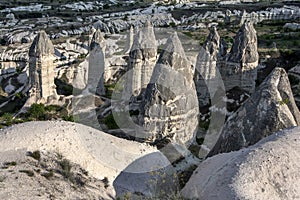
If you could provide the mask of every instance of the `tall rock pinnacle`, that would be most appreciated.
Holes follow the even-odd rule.
[[[208,155],[211,156],[220,153],[234,151],[254,144],[263,138],[277,131],[294,126],[300,126],[300,113],[295,103],[288,78],[288,76],[284,69],[280,68],[275,68],[259,87],[257,91],[231,116],[225,124],[219,139],[215,146]]]
[[[159,142],[165,139],[188,145],[193,140],[197,130],[198,120],[198,102],[194,83],[192,78],[193,74],[191,65],[187,59],[180,41],[176,33],[171,35],[164,50],[162,51],[156,64],[150,82],[147,87],[145,94],[145,98],[140,117],[140,125],[144,127],[145,133],[145,137],[152,142]]]
[[[211,27],[210,32],[202,48],[201,48],[197,58],[196,69],[194,75],[194,81],[196,86],[199,103],[199,107],[205,106],[209,104],[210,95],[214,95],[217,89],[216,81],[217,77],[216,71],[217,63],[220,52],[220,37],[215,27]]]
[[[125,54],[129,54],[130,51],[133,44],[134,36],[134,29],[131,25],[129,32],[127,36],[126,49],[125,47],[126,51],[125,49]]]
[[[105,50],[106,46],[104,38],[102,35],[101,31],[99,29],[94,32],[90,45],[90,50],[88,60],[89,61],[88,66],[89,64],[88,73],[88,84],[87,86],[90,92],[95,93],[99,95],[103,95],[105,94],[104,81],[105,59]]]
[[[136,96],[139,95],[142,89],[147,87],[148,82],[149,83],[153,70],[156,61],[157,51],[157,47],[156,40],[153,28],[150,23],[151,22],[146,22],[145,26],[135,35],[134,39],[129,55],[129,68],[132,69],[129,73],[131,73],[129,77],[128,93]]]
[[[251,22],[245,22],[235,37],[233,45],[227,61],[219,64],[220,71],[222,75],[226,90],[229,90],[237,86],[246,91],[253,94],[255,87],[255,82],[257,78],[257,70],[258,62],[259,58],[257,48],[257,39],[256,32]]]
[[[259,55],[258,57],[257,44],[257,39],[256,32],[251,22],[245,22],[242,26],[240,30],[237,34],[234,40],[234,41],[230,54],[229,61],[231,62],[235,62],[245,64],[243,65],[246,65],[241,67],[248,68],[254,68],[257,66]]]
[[[56,87],[54,83],[54,47],[51,41],[45,31],[40,31],[35,38],[29,50],[29,58],[30,56],[29,65],[29,70],[30,90],[30,94],[29,103],[47,103],[51,100],[48,98],[54,98],[57,96],[56,91]]]
[[[100,30],[98,28],[93,34],[90,45],[90,49],[91,51],[98,47],[105,48],[106,44],[105,46],[105,41],[103,36]]]

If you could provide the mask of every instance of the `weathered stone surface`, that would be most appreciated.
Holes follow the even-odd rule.
[[[99,95],[105,95],[104,80],[105,55],[105,43],[104,38],[102,35],[101,31],[98,29],[93,35],[90,46],[90,50],[88,58],[88,75],[87,86],[89,90],[90,91]]]
[[[193,79],[192,67],[186,57],[180,41],[176,33],[175,33],[170,36],[166,43],[166,46],[160,55],[157,63],[154,69],[153,74],[145,92],[145,99],[141,109],[140,124],[144,127],[145,133],[145,138],[153,142],[160,141],[167,138],[182,144],[182,143],[189,144],[193,139],[197,130],[198,120],[197,118],[199,113],[197,96]]]
[[[298,23],[287,23],[282,27],[289,29],[296,31],[296,30],[300,30],[300,24]]]
[[[29,53],[30,60],[29,63],[29,75],[30,93],[30,97],[28,101],[30,103],[38,103],[36,102],[47,103],[51,98],[55,99],[57,95],[56,92],[56,87],[54,83],[54,76],[55,78],[54,71],[54,47],[51,41],[48,37],[45,31],[40,31],[34,40],[30,48]]]
[[[148,20],[144,27],[135,35],[134,39],[129,55],[129,69],[133,69],[128,72],[130,73],[128,82],[129,82],[128,88],[127,92],[133,95],[138,95],[144,87],[145,89],[150,80],[155,65],[157,53],[157,47],[156,40],[153,28]]]
[[[292,90],[296,104],[297,104],[298,108],[300,108],[300,64],[297,65],[288,71],[289,78],[291,85]]]
[[[300,185],[300,159],[299,155],[300,147],[300,126],[280,132],[276,133],[264,139],[255,145],[239,151],[217,155],[202,162],[194,172],[192,176],[181,192],[182,197],[189,199],[204,199],[213,200],[236,199],[254,199],[258,200],[273,199],[277,200],[286,199],[299,199],[300,195],[299,189]]]
[[[234,151],[254,144],[263,138],[281,129],[290,127],[300,125],[300,114],[294,100],[287,74],[283,68],[275,68],[269,76],[263,82],[258,89],[228,120],[225,124],[219,139],[214,147],[210,152],[208,156],[211,156],[220,153]]]
[[[258,57],[257,44],[257,39],[256,32],[251,22],[245,22],[236,36],[231,50],[228,56],[228,59],[218,64],[226,89],[229,90],[237,86],[249,92],[249,93],[253,93],[255,88],[255,83],[257,76]]]

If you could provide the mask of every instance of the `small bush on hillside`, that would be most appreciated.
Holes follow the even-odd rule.
[[[107,127],[109,129],[117,129],[119,128],[117,124],[114,119],[114,116],[111,114],[109,115],[105,118],[104,119],[104,123]]]
[[[28,114],[30,118],[33,118],[39,120],[45,120],[46,112],[46,110],[44,104],[38,104],[34,103],[34,105],[33,103],[29,109]]]
[[[24,173],[28,175],[29,177],[33,177],[34,176],[34,172],[30,170],[19,170],[20,173]]]
[[[29,156],[35,159],[36,160],[40,161],[41,157],[40,151],[36,150],[38,151],[30,152],[28,152],[28,156]]]

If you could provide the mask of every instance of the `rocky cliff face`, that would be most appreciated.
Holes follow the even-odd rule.
[[[246,91],[253,94],[255,87],[255,83],[257,76],[258,55],[257,46],[257,39],[256,32],[251,22],[245,22],[235,37],[233,45],[231,50],[225,62],[220,62],[219,66],[220,70],[226,89],[229,90],[237,86]]]
[[[213,95],[217,89],[216,86],[217,70],[217,61],[219,56],[220,46],[220,37],[216,29],[216,27],[212,27],[209,35],[199,53],[197,58],[196,69],[194,75],[194,80],[196,87],[199,104],[200,108],[206,105],[209,105],[210,95]]]
[[[29,71],[30,97],[29,102],[34,103],[40,102],[45,103],[49,102],[51,98],[56,98],[57,94],[56,93],[56,87],[54,83],[54,62],[53,64],[54,58],[54,47],[51,41],[45,31],[40,31],[34,40],[29,50],[29,55],[30,59],[29,64]]]
[[[131,49],[129,53],[129,69],[133,69],[130,71],[129,80],[128,93],[135,95],[139,95],[139,94],[143,88],[146,88],[150,80],[155,65],[157,53],[157,47],[156,40],[153,28],[148,20],[142,29],[135,35],[133,43]]]
[[[220,153],[234,151],[254,144],[263,138],[279,130],[290,127],[300,125],[300,114],[295,102],[290,86],[287,74],[283,68],[275,68],[269,76],[264,81],[257,90],[228,120],[225,124],[219,139],[214,147],[210,152],[208,156],[211,156]]]
[[[191,65],[187,59],[180,41],[176,33],[167,40],[165,48],[160,55],[157,63],[155,66],[150,82],[147,87],[145,94],[145,101],[142,107],[140,124],[145,128],[145,137],[152,142],[158,142],[166,138],[179,143],[188,143],[192,140],[197,129],[198,121],[198,103],[197,96],[193,79],[193,74]]]
[[[105,43],[104,38],[102,35],[101,31],[98,29],[93,35],[90,45],[90,50],[88,60],[88,78],[87,85],[88,89],[92,92],[100,95],[104,95],[105,94],[104,81],[104,77],[105,57]]]

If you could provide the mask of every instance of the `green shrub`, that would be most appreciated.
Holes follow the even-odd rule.
[[[107,177],[103,177],[105,178],[101,180],[104,184],[104,186],[106,189],[109,185],[109,181]]]
[[[45,120],[46,110],[44,105],[42,104],[38,104],[34,103],[34,105],[33,103],[29,109],[28,113],[29,117],[39,120]]]
[[[12,124],[13,120],[13,115],[9,113],[4,113],[1,117],[2,120],[4,121],[5,125],[10,126]]]
[[[284,105],[289,103],[289,99],[287,98],[284,99],[280,101],[279,102],[280,105]]]
[[[50,172],[46,172],[40,175],[42,176],[49,180],[51,178],[55,175],[54,174],[53,170],[48,171]]]
[[[109,4],[104,4],[103,9],[109,9],[110,8]]]
[[[71,171],[72,166],[69,160],[65,159],[61,160],[63,161],[59,161],[59,164],[62,169],[61,173],[64,177],[68,179],[72,174]]]
[[[4,165],[7,166],[16,166],[18,164],[14,161],[10,162],[5,162]]]
[[[117,129],[119,128],[117,124],[114,119],[114,116],[111,114],[109,115],[105,118],[104,119],[104,123],[107,127],[109,129]]]
[[[4,181],[6,178],[7,177],[1,176],[0,177],[0,182],[4,182]]]
[[[19,172],[27,174],[29,177],[33,177],[34,176],[34,172],[30,170],[19,170]]]
[[[75,122],[73,121],[75,121],[73,116],[71,115],[66,115],[61,118],[65,121]]]
[[[35,159],[36,160],[40,161],[41,157],[40,151],[37,150],[37,151],[27,153],[29,154],[27,155]]]
[[[291,85],[295,85],[299,84],[299,81],[296,77],[292,75],[288,75],[289,80]]]

